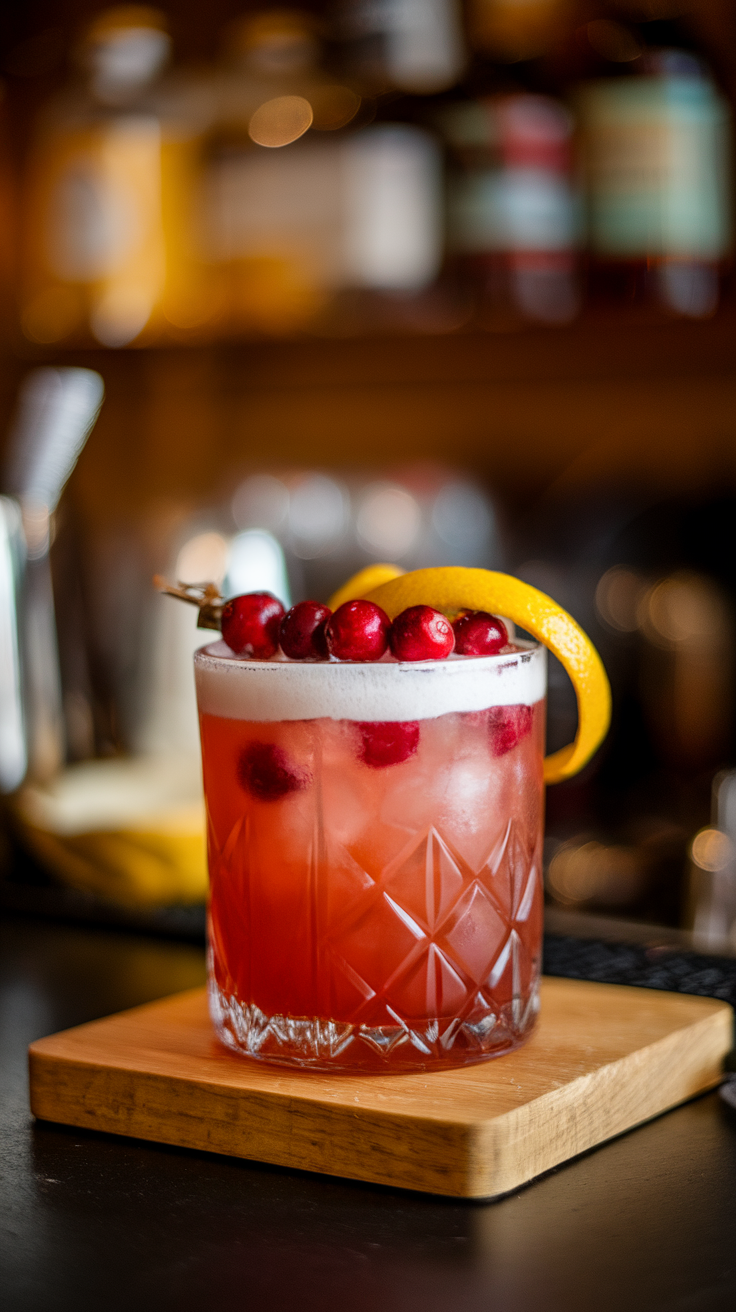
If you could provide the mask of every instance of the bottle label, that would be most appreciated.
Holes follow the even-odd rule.
[[[729,119],[727,107],[707,82],[681,78],[628,78],[588,86],[580,96],[589,194],[589,222],[591,246],[598,255],[623,258],[655,256],[716,261],[726,253],[729,243]]]

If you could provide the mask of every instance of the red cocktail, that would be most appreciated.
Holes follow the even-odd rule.
[[[223,643],[215,643],[195,656],[207,808],[210,876],[210,1000],[219,1038],[240,1053],[272,1062],[331,1070],[393,1071],[463,1065],[510,1050],[528,1035],[536,1017],[542,922],[542,854],[545,650],[527,643],[491,657],[457,657],[411,665],[388,659],[373,664],[236,659]]]

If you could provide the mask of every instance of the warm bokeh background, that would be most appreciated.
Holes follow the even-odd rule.
[[[701,313],[679,313],[652,293],[663,254],[654,250],[611,262],[580,233],[569,247],[578,302],[543,324],[506,299],[493,301],[493,281],[508,252],[477,268],[448,249],[431,286],[387,290],[343,288],[311,315],[180,332],[146,331],[121,347],[103,347],[82,329],[67,340],[39,341],[27,329],[28,235],[38,219],[30,181],[45,121],[74,77],[79,34],[102,10],[96,3],[31,2],[0,16],[0,274],[3,284],[0,420],[8,432],[20,381],[32,366],[82,365],[102,374],[106,403],[59,506],[53,549],[69,761],[124,756],[144,741],[139,718],[157,686],[148,669],[158,641],[147,586],[153,569],[172,570],[187,543],[205,535],[271,528],[252,511],[239,523],[232,498],[245,478],[265,473],[295,494],[313,476],[328,478],[344,501],[343,536],[308,551],[285,520],[272,530],[285,555],[293,595],[330,587],[354,563],[389,554],[354,528],[366,490],[383,483],[412,499],[426,519],[444,485],[473,488],[489,519],[474,543],[445,547],[449,558],[516,571],[566,605],[599,643],[614,684],[616,712],[609,744],[581,778],[549,793],[549,893],[560,905],[692,924],[694,886],[731,866],[727,771],[735,765],[733,609],[736,597],[733,532],[736,503],[736,301],[729,245],[707,261],[719,291]],[[526,5],[476,0],[461,15],[467,60],[448,84],[423,93],[365,69],[326,4],[299,5],[315,17],[325,44],[320,66],[360,94],[362,107],[344,136],[397,122],[431,134],[451,188],[458,146],[441,125],[452,107],[495,97],[542,95],[576,113],[578,84],[632,77],[664,47],[695,57],[725,106],[736,92],[736,13],[728,0],[542,0]],[[172,39],[173,69],[218,82],[223,32],[235,19],[273,8],[215,0],[207,5],[161,4]],[[563,675],[554,670],[550,698],[550,740],[557,746],[574,731],[574,705]],[[584,189],[585,124],[572,118],[569,186]],[[202,147],[208,160],[225,150],[220,124]],[[418,537],[399,564],[426,563]],[[711,812],[714,778],[721,811]],[[692,856],[693,835],[708,831]]]

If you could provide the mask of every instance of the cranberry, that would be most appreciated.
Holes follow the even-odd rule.
[[[456,619],[453,624],[455,636],[455,651],[461,655],[478,656],[496,655],[508,642],[508,634],[503,621],[487,612],[481,611],[467,611]]]
[[[490,708],[489,715],[491,749],[494,756],[499,757],[509,752],[531,731],[533,715],[532,708],[526,705],[520,704]]]
[[[328,649],[332,655],[342,660],[353,661],[378,661],[387,650],[390,620],[382,609],[370,601],[358,599],[347,602],[338,608],[327,622],[325,631]]]
[[[406,609],[397,616],[392,625],[390,635],[391,650],[396,658],[403,661],[418,661],[447,658],[454,648],[454,635],[452,625],[442,613],[426,605],[417,605]]]
[[[279,641],[279,627],[285,611],[280,601],[269,592],[255,592],[238,596],[227,601],[223,607],[221,624],[222,636],[227,645],[239,656],[267,659],[275,654]]]
[[[316,602],[307,600],[296,604],[287,613],[281,622],[280,633],[280,644],[284,654],[292,659],[301,660],[312,658],[327,659],[328,653],[325,632],[325,626],[332,613],[329,608]]]
[[[284,750],[275,744],[253,741],[242,750],[238,759],[237,774],[241,786],[259,801],[276,801],[290,793],[302,790],[312,781],[309,775],[295,767]]]
[[[357,725],[361,740],[359,757],[368,766],[379,768],[400,763],[416,753],[419,741],[420,727],[419,722],[361,722]]]

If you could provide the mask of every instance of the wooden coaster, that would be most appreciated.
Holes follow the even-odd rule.
[[[36,1117],[87,1128],[444,1195],[486,1198],[509,1191],[567,1160],[719,1083],[723,1058],[732,1046],[732,1009],[728,1004],[704,998],[548,977],[543,981],[541,1019],[530,1041],[515,1053],[475,1066],[435,1073],[364,1076],[328,1075],[270,1066],[237,1056],[217,1042],[208,1017],[205,990],[194,990],[42,1039],[30,1047],[31,1108]]]

